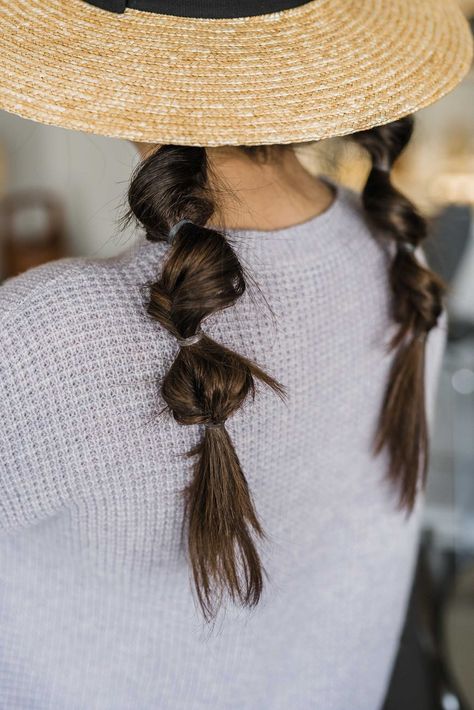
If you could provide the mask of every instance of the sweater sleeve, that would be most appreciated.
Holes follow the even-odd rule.
[[[55,341],[51,316],[46,314],[44,304],[48,297],[48,271],[40,268],[9,280],[0,288],[0,418],[0,531],[9,531],[34,524],[56,513],[67,499],[67,488],[62,473],[59,449],[61,416],[58,409],[58,398],[60,387],[55,359]],[[44,271],[39,282],[37,273]]]

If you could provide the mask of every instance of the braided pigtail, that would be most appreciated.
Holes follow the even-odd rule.
[[[245,476],[225,424],[226,420],[239,409],[248,395],[254,396],[256,378],[271,387],[280,396],[284,395],[283,387],[251,361],[214,341],[201,330],[201,323],[210,314],[232,306],[244,293],[246,286],[243,271],[235,252],[223,233],[205,226],[215,210],[209,185],[207,153],[204,148],[166,145],[159,148],[137,167],[129,189],[130,210],[143,226],[150,241],[165,241],[171,229],[175,233],[160,276],[151,286],[148,313],[179,340],[181,347],[161,385],[161,392],[168,409],[181,425],[204,425],[202,440],[187,454],[195,459],[192,481],[185,490],[185,516],[188,526],[188,550],[197,596],[205,618],[209,621],[215,614],[224,592],[228,592],[232,600],[246,606],[256,606],[261,595],[264,573],[253,538],[264,535],[253,505]]]
[[[407,198],[392,185],[390,174],[393,164],[409,142],[413,131],[414,119],[410,116],[390,124],[354,134],[350,137],[370,155],[372,167],[362,195],[363,204],[369,218],[379,233],[394,241],[396,250],[390,267],[390,281],[393,294],[393,317],[399,327],[391,343],[395,355],[382,407],[375,443],[376,453],[386,446],[390,456],[389,477],[400,485],[400,505],[410,510],[414,507],[420,473],[423,484],[426,480],[428,460],[428,437],[425,404],[424,372],[426,339],[429,332],[436,324],[442,311],[443,283],[430,269],[420,263],[415,251],[427,234],[426,222]]]

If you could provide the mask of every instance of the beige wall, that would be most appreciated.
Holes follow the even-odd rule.
[[[3,177],[0,181],[0,188],[11,190],[40,187],[51,189],[62,198],[66,212],[69,248],[72,255],[95,255],[99,257],[111,255],[121,251],[132,236],[132,231],[120,234],[117,225],[117,215],[121,205],[125,204],[126,191],[131,171],[137,160],[136,150],[126,141],[95,136],[42,125],[16,117],[5,112],[0,112],[0,150],[3,155]]]

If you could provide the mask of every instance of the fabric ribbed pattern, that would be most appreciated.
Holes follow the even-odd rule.
[[[326,213],[294,227],[273,232],[232,231],[230,237],[261,291],[253,284],[235,307],[210,317],[202,326],[217,340],[253,358],[288,388],[286,404],[263,387],[228,423],[268,539],[259,546],[269,577],[261,604],[251,612],[227,605],[211,629],[205,626],[194,600],[182,532],[182,490],[190,476],[190,463],[183,455],[203,435],[200,426],[184,427],[159,412],[163,405],[158,385],[178,349],[175,339],[144,313],[145,284],[157,274],[169,246],[149,243],[143,238],[118,257],[101,261],[73,257],[42,266],[7,281],[0,289],[1,336],[0,532],[0,707],[10,710],[309,710],[377,710],[382,703],[397,647],[414,564],[422,500],[410,519],[396,509],[396,493],[385,480],[386,457],[372,457],[370,447],[391,359],[385,348],[393,332],[387,272],[389,252],[366,225],[358,196],[343,187]],[[443,325],[429,336],[427,377],[430,418],[445,336]]]

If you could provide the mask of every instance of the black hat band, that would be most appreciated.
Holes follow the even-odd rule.
[[[116,13],[124,13],[127,8],[181,17],[219,19],[262,15],[289,9],[308,4],[299,0],[85,0],[90,4],[105,10]]]

